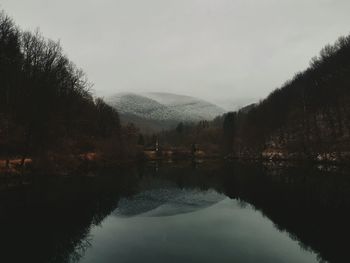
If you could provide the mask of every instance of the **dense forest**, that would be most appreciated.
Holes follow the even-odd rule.
[[[187,146],[191,144],[197,144],[211,154],[219,154],[238,158],[297,159],[306,159],[316,161],[344,161],[350,159],[350,36],[339,38],[334,45],[328,45],[321,51],[319,56],[312,59],[309,68],[302,72],[298,73],[281,87],[272,92],[267,98],[254,105],[250,105],[237,112],[231,112],[217,118],[211,122],[202,122],[195,125],[180,123],[175,130],[163,132],[158,135],[161,141],[166,145]]]
[[[234,119],[235,125],[234,131],[235,137],[232,150],[241,155],[254,153],[267,156],[277,155],[284,157],[308,158],[314,160],[327,160],[332,161],[349,158],[350,146],[350,36],[339,38],[334,45],[328,45],[321,51],[319,56],[312,59],[308,69],[295,75],[293,79],[287,82],[280,88],[273,92],[264,100],[246,114],[237,114]]]
[[[132,152],[129,147],[137,131],[131,127],[121,127],[117,111],[106,104],[103,100],[92,95],[91,86],[83,72],[72,63],[64,53],[59,43],[45,38],[38,32],[21,31],[3,11],[0,15],[0,152],[1,166],[10,169],[11,160],[17,160],[17,166],[23,167],[29,161],[33,167],[40,167],[41,170],[55,168],[74,169],[80,165],[82,160],[92,158],[98,153],[105,158],[124,159]]]
[[[189,156],[201,151],[202,156],[213,157],[285,159],[307,159],[317,161],[344,161],[350,159],[350,36],[339,38],[334,45],[328,45],[321,51],[319,56],[312,59],[309,68],[302,72],[298,73],[281,87],[272,92],[266,99],[235,112],[230,112],[216,118],[212,121],[203,121],[196,123],[179,123],[176,128],[151,135],[140,134],[139,129],[132,124],[121,125],[117,111],[102,100],[93,96],[92,87],[81,69],[74,65],[64,53],[59,43],[43,37],[38,31],[34,32],[23,31],[16,26],[12,19],[3,12],[0,15],[0,167],[6,171],[11,170],[14,166],[21,168],[28,166],[43,171],[57,170],[66,171],[79,170],[86,161],[98,159],[104,162],[130,160],[146,156],[141,151],[166,150],[179,153],[191,152]]]

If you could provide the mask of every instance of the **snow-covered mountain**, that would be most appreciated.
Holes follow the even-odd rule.
[[[140,94],[130,93],[120,93],[105,99],[107,103],[117,109],[121,116],[122,120],[134,122],[136,125],[143,126],[149,121],[149,124],[153,125],[155,130],[159,130],[159,128],[169,128],[179,122],[196,122],[202,120],[211,120],[217,116],[223,114],[225,111],[221,108],[209,102],[192,97],[167,93],[154,92],[152,93],[144,93]]]

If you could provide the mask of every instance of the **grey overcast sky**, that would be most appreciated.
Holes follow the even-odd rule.
[[[86,72],[90,81],[94,83],[96,95],[105,96],[109,94],[126,91],[136,92],[159,91],[190,95],[217,102],[246,101],[262,98],[275,88],[280,86],[296,72],[305,69],[313,56],[317,55],[320,49],[328,43],[333,43],[339,36],[350,34],[350,0],[344,0],[59,0],[1,0],[0,5],[16,22],[21,28],[33,30],[39,27],[44,36],[60,41],[69,57]]]

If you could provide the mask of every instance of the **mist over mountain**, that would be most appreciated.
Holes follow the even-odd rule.
[[[245,98],[239,97],[235,98],[226,96],[225,98],[214,98],[210,101],[213,101],[211,102],[219,106],[224,109],[225,109],[226,112],[235,111],[237,111],[246,106],[255,103],[257,103],[260,99],[256,97],[243,97]]]
[[[121,116],[121,120],[125,122],[132,122],[143,130],[150,131],[155,131],[168,128],[173,127],[180,122],[195,122],[203,120],[212,120],[217,116],[223,114],[225,110],[214,104],[204,100],[188,96],[168,93],[156,92],[150,93],[142,93],[138,94],[132,93],[119,93],[106,98],[106,102],[117,110]]]

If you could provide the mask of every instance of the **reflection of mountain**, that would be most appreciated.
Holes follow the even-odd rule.
[[[122,216],[135,216],[139,215],[156,217],[157,216],[169,216],[184,213],[193,212],[211,206],[224,199],[224,195],[220,194],[213,190],[202,191],[193,189],[167,188],[163,188],[161,189],[156,189],[144,191],[129,199],[124,198],[119,201],[118,208],[115,212],[115,215]]]
[[[307,249],[311,249],[319,253],[320,262],[348,262],[348,238],[350,234],[350,216],[349,212],[350,202],[350,181],[348,168],[330,172],[321,171],[314,167],[265,167],[258,164],[224,163],[210,163],[206,162],[195,169],[187,164],[160,165],[158,170],[151,166],[145,166],[107,171],[100,171],[96,177],[50,177],[46,178],[28,177],[24,179],[25,184],[18,178],[12,178],[11,184],[4,181],[9,188],[0,192],[0,245],[2,249],[0,262],[77,262],[90,243],[90,229],[99,224],[111,213],[113,219],[123,223],[129,220],[120,220],[114,216],[163,216],[199,210],[220,201],[221,195],[210,189],[215,189],[231,198],[249,203],[274,222],[276,227],[289,233]],[[176,221],[177,217],[155,218],[145,218],[133,217],[131,221],[136,222],[145,221]],[[221,221],[216,221],[216,228],[222,227]],[[21,187],[13,188],[16,181]],[[128,239],[120,239],[120,242],[128,242]],[[190,217],[197,214],[186,214]],[[106,233],[110,233],[110,229],[106,229]]]

